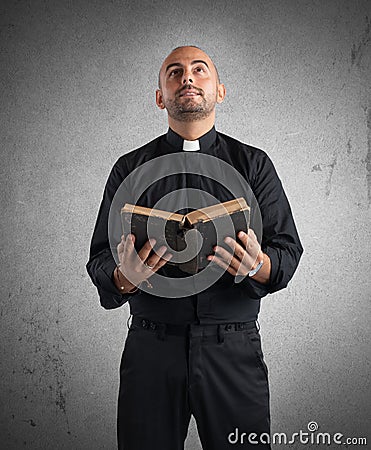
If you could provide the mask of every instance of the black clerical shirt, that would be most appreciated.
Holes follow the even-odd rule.
[[[102,307],[109,309],[116,308],[129,301],[131,314],[138,315],[154,321],[177,324],[196,323],[206,324],[211,323],[242,322],[257,319],[260,307],[260,299],[268,294],[285,288],[295,272],[303,251],[284,190],[271,161],[264,151],[244,144],[213,129],[200,138],[198,151],[188,152],[183,151],[183,139],[172,130],[140,148],[124,155],[115,163],[107,180],[92,239],[87,270],[98,291]],[[227,271],[214,284],[200,292],[177,298],[162,297],[140,290],[133,294],[121,295],[113,281],[113,273],[117,264],[112,253],[120,239],[121,230],[117,230],[115,239],[109,241],[108,235],[110,210],[113,199],[116,210],[110,213],[119,217],[119,209],[125,202],[172,211],[178,210],[174,206],[179,205],[178,211],[182,213],[190,210],[233,199],[243,194],[249,203],[256,203],[260,213],[253,217],[251,225],[261,241],[262,250],[271,258],[271,272],[269,284],[261,284],[248,276],[238,283]],[[141,167],[159,157],[159,165],[152,165],[150,171],[155,172],[157,167],[160,174],[164,172],[164,165],[169,165],[165,171],[166,175],[156,180],[156,174],[152,173],[155,181],[142,187],[146,180],[139,176],[125,187],[122,198],[113,198],[119,187],[136,168]],[[166,264],[157,274],[174,278],[188,276],[172,265]],[[173,160],[166,157],[178,153],[182,153],[176,161],[177,167],[171,167]],[[214,177],[208,173],[209,165],[217,166]],[[246,186],[253,191],[252,197],[246,190]],[[185,195],[191,204],[183,203]],[[175,192],[179,192],[179,197],[170,197]],[[165,206],[159,202],[165,198]],[[208,158],[203,155],[208,155],[215,158]],[[207,170],[204,176],[203,167]],[[244,183],[238,181],[242,177]],[[200,192],[206,194],[197,196]],[[191,201],[186,195],[191,195]]]

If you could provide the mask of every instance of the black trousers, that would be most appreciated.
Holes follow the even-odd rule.
[[[203,450],[219,450],[256,448],[268,449],[270,426],[268,376],[262,353],[259,333],[254,322],[247,327],[243,324],[203,325],[192,325],[184,336],[168,334],[161,328],[147,325],[143,326],[131,324],[125,344],[120,369],[120,385],[118,407],[118,446],[120,450],[183,450],[191,415],[195,417]]]

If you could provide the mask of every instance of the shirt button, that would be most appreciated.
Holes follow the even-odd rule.
[[[143,328],[147,328],[148,326],[147,320],[143,319],[141,323]]]

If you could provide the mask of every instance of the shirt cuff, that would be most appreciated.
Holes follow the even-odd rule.
[[[106,261],[99,269],[99,285],[98,289],[102,306],[108,309],[116,308],[121,306],[134,296],[140,293],[139,289],[131,293],[127,293],[123,294],[118,290],[114,283],[113,278],[113,273],[116,267],[116,264],[114,260]]]
[[[247,275],[240,281],[235,281],[235,285],[241,287],[246,293],[248,297],[255,299],[260,299],[266,296],[270,291],[268,284],[263,284],[251,278]]]

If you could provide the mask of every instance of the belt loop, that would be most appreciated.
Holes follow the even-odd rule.
[[[166,333],[166,324],[160,323],[162,324],[157,324],[157,328],[156,333],[158,339],[162,341],[166,340],[165,339]]]
[[[224,334],[223,325],[218,325],[217,330],[218,343],[220,344],[224,342]]]

